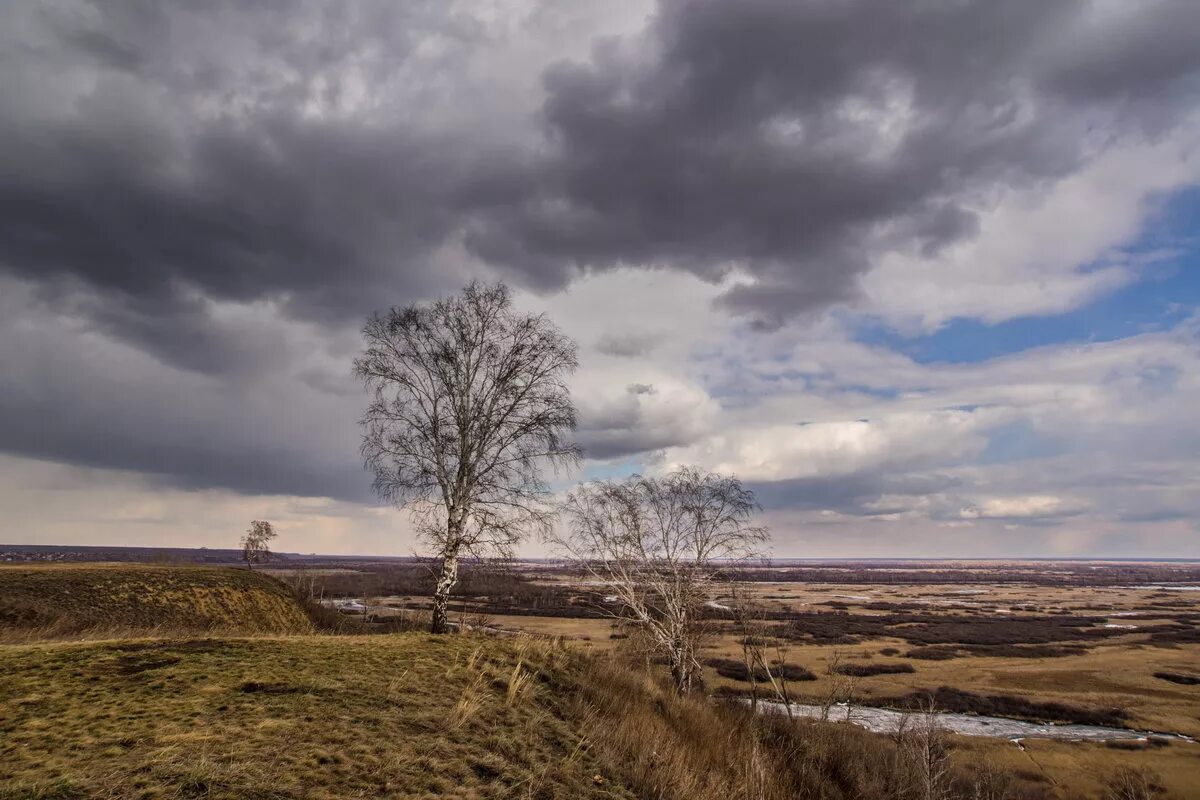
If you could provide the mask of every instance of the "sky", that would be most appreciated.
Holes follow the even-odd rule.
[[[573,386],[586,462],[554,485],[695,465],[739,476],[757,492],[777,557],[1200,557],[1200,47],[1200,5],[1192,0],[908,0],[676,0],[185,3],[54,1],[4,4],[0,24],[0,543],[233,547],[252,518],[274,522],[280,551],[393,555],[419,553],[404,512],[377,502],[357,450],[366,395],[350,371],[368,314],[453,293],[473,279],[508,283],[521,310],[546,314],[580,345]]]

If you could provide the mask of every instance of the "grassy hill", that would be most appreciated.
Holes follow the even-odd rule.
[[[639,798],[662,800],[782,800],[792,798],[922,800],[921,760],[910,743],[835,724],[790,725],[782,716],[756,718],[739,709],[674,696],[650,676],[541,640],[404,633],[391,635],[144,639],[0,645],[0,800],[65,800],[77,798],[397,798],[530,799]],[[1003,773],[966,772],[949,798],[1038,798]],[[979,779],[999,790],[983,796],[973,792]]]
[[[114,786],[121,797],[295,798],[300,797],[629,797],[583,748],[581,733],[562,707],[564,683],[573,679],[570,655],[551,648],[534,649],[515,642],[414,634],[391,636],[147,640],[11,646],[0,651],[0,798],[108,797]]]
[[[313,630],[308,617],[284,585],[260,573],[222,567],[127,564],[59,564],[0,567],[0,629],[7,638],[64,636],[83,633],[168,631],[178,633],[220,631],[248,633],[304,633]]]

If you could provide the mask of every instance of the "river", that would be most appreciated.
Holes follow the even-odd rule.
[[[938,727],[957,734],[1012,739],[1039,738],[1078,741],[1138,740],[1152,736],[1190,742],[1196,741],[1182,734],[1160,733],[1092,725],[1036,723],[999,717],[947,712],[934,712],[933,717]],[[847,721],[878,733],[892,733],[898,730],[904,719],[913,717],[914,713],[874,707],[838,705],[829,710],[830,721]],[[819,705],[792,704],[792,713],[799,717],[820,718],[823,710]],[[778,702],[759,701],[766,711],[785,714],[784,704]]]

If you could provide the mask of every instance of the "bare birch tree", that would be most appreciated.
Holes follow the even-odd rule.
[[[700,670],[696,647],[704,625],[704,605],[712,599],[712,589],[721,569],[731,562],[751,557],[767,539],[766,529],[749,524],[757,505],[753,494],[736,479],[686,467],[661,478],[634,476],[622,482],[606,481],[587,483],[570,492],[564,504],[569,525],[550,539],[618,600],[613,615],[621,616],[641,627],[656,647],[667,657],[676,689],[685,694],[697,686]]]
[[[255,563],[263,563],[269,560],[270,556],[269,542],[277,536],[270,522],[262,520],[253,520],[250,527],[243,536],[241,540],[242,556],[247,565],[248,569],[252,570]]]
[[[367,349],[354,364],[371,397],[363,422],[362,455],[375,476],[374,489],[382,498],[409,509],[423,539],[433,548],[440,563],[433,596],[432,631],[438,634],[447,630],[447,603],[463,556],[492,552],[506,556],[531,529],[546,527],[553,516],[541,474],[544,468],[573,463],[579,459],[579,448],[565,437],[577,424],[566,381],[577,365],[576,346],[542,315],[522,315],[512,311],[509,290],[502,284],[488,286],[472,283],[460,294],[428,304],[393,308],[369,319],[363,329]]]

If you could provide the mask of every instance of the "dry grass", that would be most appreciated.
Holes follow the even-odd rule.
[[[924,747],[916,728],[901,736],[877,736],[847,724],[791,723],[780,715],[754,717],[743,707],[675,696],[657,677],[614,658],[586,655],[541,639],[413,634],[381,636],[303,636],[155,639],[0,646],[0,798],[319,798],[323,797],[596,798],[638,797],[665,800],[770,800],[795,797],[918,800],[927,797],[931,774],[943,799],[1066,797],[1011,743],[953,737]],[[1029,746],[1050,773],[1062,776],[1073,753],[1100,753],[1102,760],[1087,766],[1097,782],[1112,774],[1119,763],[1164,773],[1166,787],[1181,785],[1178,773],[1160,768],[1189,745],[1128,752],[1041,742]]]
[[[894,736],[874,735],[848,724],[789,721],[782,715],[752,715],[744,705],[718,705],[701,698],[679,698],[652,676],[622,667],[617,660],[591,659],[574,701],[585,735],[606,761],[620,765],[619,776],[638,796],[658,800],[779,800],[795,798],[906,800],[976,798],[975,786],[986,780],[1001,785],[984,766],[954,767],[941,735],[914,724],[908,731]],[[1047,797],[1043,785],[1007,773],[994,800]]]
[[[564,714],[563,697],[579,678],[579,657],[545,644],[461,636],[402,635],[351,637],[320,636],[65,643],[0,647],[0,799],[39,797],[250,798],[348,797],[575,798],[630,796],[583,744],[576,723]]]
[[[1121,708],[1131,713],[1125,724],[1142,729],[1180,732],[1200,738],[1200,695],[1192,685],[1157,677],[1156,673],[1193,676],[1200,661],[1200,644],[1182,643],[1170,648],[1148,646],[1146,633],[1139,629],[1116,629],[1121,635],[1075,647],[1059,644],[964,648],[946,644],[947,659],[914,661],[915,674],[883,674],[861,680],[856,687],[856,702],[868,704],[944,686],[984,695],[1008,695],[1039,704],[1058,704],[1094,710]],[[881,602],[903,604],[947,614],[978,614],[981,607],[1014,609],[1014,613],[1073,614],[1108,617],[1110,623],[1147,627],[1185,620],[1200,611],[1200,596],[1176,591],[1170,598],[1156,597],[1155,590],[1114,587],[1059,587],[1016,585],[851,585],[776,583],[744,587],[768,610],[781,613],[806,608],[840,594],[860,614],[880,613],[870,607]],[[1118,766],[1147,767],[1162,776],[1170,798],[1200,797],[1200,745],[1180,745],[1149,752],[1114,750],[1101,745],[1037,740],[1025,743],[1028,751],[1036,754],[1063,797],[1100,797],[1104,790],[1102,778]],[[871,665],[913,649],[900,638],[877,638],[850,644],[792,643],[787,660],[811,671],[817,680],[791,685],[794,698],[817,703],[831,692],[837,678],[827,670],[836,657],[843,664]],[[1035,769],[1028,755],[1007,740],[961,739],[953,754],[970,753],[968,760],[980,761],[980,752],[1004,765],[1006,771]],[[714,638],[702,655],[716,663],[741,660],[742,648],[737,636],[730,634]],[[543,633],[577,636],[595,620],[529,619],[529,626]],[[743,692],[746,684],[723,676],[709,666],[705,679],[713,691]],[[594,636],[589,645],[599,650],[619,647],[622,642]],[[513,616],[505,624],[520,628],[523,618]]]
[[[43,641],[49,639],[113,638],[126,635],[170,635],[202,632],[225,633],[303,633],[313,631],[312,623],[286,586],[260,573],[230,568],[131,564],[68,564],[0,567],[0,642]]]
[[[529,798],[632,797],[689,800],[767,800],[790,797],[914,800],[930,796],[931,779],[942,798],[1102,797],[1119,766],[1128,768],[1174,797],[1200,796],[1200,748],[1184,744],[1130,751],[1066,742],[1028,742],[1024,751],[1003,740],[874,736],[852,726],[756,718],[741,709],[673,695],[654,677],[613,658],[585,656],[545,639],[407,634],[376,636],[260,635],[313,629],[304,611],[278,583],[257,574],[211,568],[75,565],[0,568],[0,641],[28,643],[0,645],[0,799],[55,798],[525,797]],[[1154,677],[1154,671],[1191,675],[1200,644],[1145,648],[1130,634],[1077,654],[1049,659],[977,655],[919,664],[917,675],[880,674],[859,685],[860,702],[940,685],[1097,707],[1126,706],[1139,726],[1197,732],[1200,702],[1193,688]],[[865,665],[899,640],[875,639],[844,646],[795,643],[786,657],[818,676],[802,685],[804,694],[822,695],[831,680],[830,660]],[[621,647],[608,620],[504,617],[506,627],[526,622],[540,634],[564,633],[597,650]],[[1119,594],[1038,588],[1040,605],[1107,602],[1119,609],[1149,602],[1140,595],[1118,606]],[[737,656],[741,645],[729,637],[717,639],[705,657]],[[116,633],[143,638],[93,642],[61,641]],[[871,594],[900,602],[905,587],[886,587]],[[792,587],[794,596],[814,597],[820,587]],[[1006,602],[1016,602],[1021,588],[1005,587]],[[60,642],[32,643],[47,632]],[[353,626],[331,617],[343,634]]]

